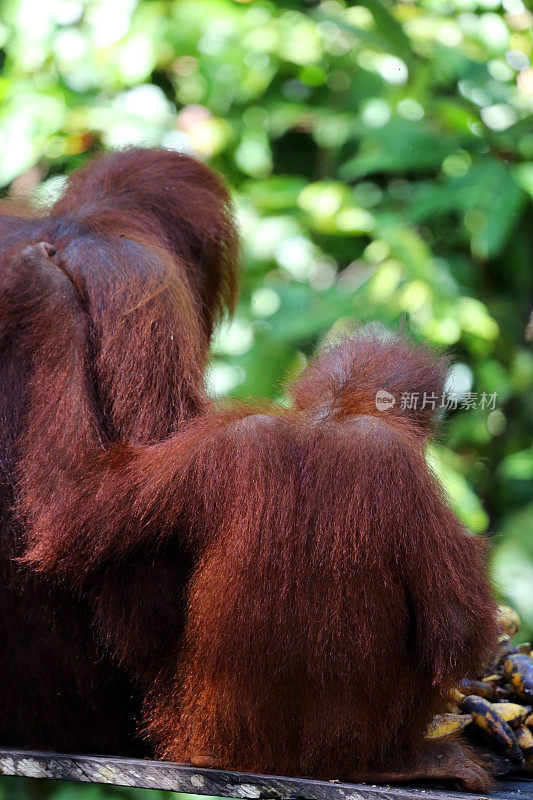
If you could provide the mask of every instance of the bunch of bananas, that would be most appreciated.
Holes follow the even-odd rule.
[[[444,741],[464,736],[481,749],[484,758],[495,774],[500,775],[522,770],[533,775],[533,651],[529,642],[515,646],[510,639],[520,630],[520,618],[514,610],[506,606],[500,606],[499,619],[502,632],[497,650],[484,668],[482,674],[464,679],[450,693],[447,712],[434,717],[426,734],[428,739]]]

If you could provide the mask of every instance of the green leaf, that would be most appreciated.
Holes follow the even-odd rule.
[[[367,8],[371,13],[374,19],[376,36],[386,49],[400,57],[407,63],[411,62],[413,58],[411,43],[402,26],[381,0],[360,0],[359,5]],[[319,19],[333,22],[341,28],[357,35],[358,37],[367,33],[344,19],[338,14],[330,14],[320,11],[315,15]]]
[[[528,480],[533,480],[533,448],[529,448],[509,455],[503,461],[500,467],[501,472],[507,479]]]
[[[404,61],[408,62],[412,60],[413,54],[410,41],[403,28],[381,0],[359,0],[359,5],[366,7],[373,15],[377,28],[383,39],[393,53],[401,57]]]
[[[308,181],[304,177],[281,175],[277,175],[259,180],[247,182],[240,188],[250,198],[257,208],[266,211],[278,211],[292,208],[297,205],[298,196],[307,185]]]
[[[491,157],[484,157],[472,165],[465,175],[459,178],[448,178],[435,182],[428,181],[420,184],[416,187],[409,202],[409,215],[414,222],[421,222],[447,214],[461,213],[463,222],[470,239],[472,252],[477,256],[484,259],[495,257],[501,253],[520,218],[525,201],[524,194],[515,176],[515,172],[505,164]],[[526,173],[520,173],[523,182]]]
[[[430,132],[422,123],[405,121],[394,117],[385,127],[369,131],[356,156],[348,160],[340,169],[340,176],[346,180],[352,180],[376,173],[401,173],[426,171],[440,166],[447,155],[451,153],[459,147],[457,139],[443,134]]]
[[[524,195],[509,166],[495,160],[486,160],[480,164],[474,172],[469,175],[470,181],[476,181],[477,202],[466,213],[474,213],[478,208],[485,217],[484,224],[472,231],[471,246],[474,253],[482,258],[492,258],[501,253],[519,219],[524,202]]]

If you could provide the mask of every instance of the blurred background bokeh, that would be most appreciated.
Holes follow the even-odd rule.
[[[245,245],[242,295],[235,318],[217,332],[208,382],[214,395],[281,397],[283,380],[297,373],[322,339],[361,320],[405,325],[415,337],[449,349],[456,360],[447,385],[456,392],[457,409],[448,411],[440,440],[428,454],[460,516],[473,531],[492,535],[491,567],[497,591],[522,613],[526,636],[533,634],[533,346],[525,332],[533,304],[533,15],[524,0],[380,0],[303,2],[284,0],[2,0],[0,8],[0,183],[2,195],[43,204],[57,196],[69,172],[105,148],[145,143],[191,152],[224,174],[234,194]],[[121,793],[97,787],[42,787],[6,780],[0,784],[0,797],[75,795],[93,800]],[[155,793],[125,791],[133,798]]]

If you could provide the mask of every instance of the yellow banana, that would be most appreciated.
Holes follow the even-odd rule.
[[[484,676],[497,673],[501,673],[501,666],[508,656],[515,653],[516,649],[513,645],[508,635],[504,635],[499,638],[497,648],[489,662],[485,666],[485,671]]]
[[[503,632],[509,636],[513,636],[521,629],[521,621],[517,612],[509,606],[501,605],[498,612],[498,621]]]
[[[518,728],[524,724],[533,710],[530,706],[525,706],[514,703],[497,703],[493,705],[494,710],[510,725],[514,728]]]
[[[526,772],[533,773],[533,735],[529,728],[523,726],[518,728],[515,734],[517,741],[523,752],[525,762],[523,768]]]
[[[478,726],[499,752],[517,762],[522,762],[522,752],[517,743],[513,730],[509,725],[495,710],[495,706],[483,698],[471,695],[464,699],[461,709],[464,714],[472,714],[474,725]]]
[[[520,699],[529,702],[533,702],[533,661],[527,656],[519,654],[512,654],[507,657],[504,663],[504,672],[511,686]]]
[[[468,678],[464,678],[459,683],[459,690],[465,695],[476,695],[484,698],[488,700],[492,700],[496,698],[496,689],[491,683]]]
[[[448,697],[449,701],[457,704],[461,703],[465,696],[465,695],[456,688],[452,688],[449,693]]]
[[[446,712],[456,715],[460,715],[460,705],[463,699],[464,699],[464,695],[456,688],[452,688],[449,692],[446,705]]]
[[[533,735],[531,731],[525,726],[520,726],[517,730],[515,734],[517,741],[521,748],[523,752],[525,757],[533,756]]]
[[[453,740],[459,736],[466,726],[472,723],[473,719],[472,714],[465,714],[461,715],[449,713],[443,713],[435,716],[428,726],[426,733],[426,738],[434,740],[447,741]]]

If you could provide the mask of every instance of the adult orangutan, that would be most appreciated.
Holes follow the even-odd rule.
[[[160,757],[228,768],[338,778],[396,780],[427,777],[455,780],[472,789],[487,788],[487,774],[456,744],[426,745],[423,731],[456,678],[478,667],[496,637],[495,611],[484,574],[482,544],[463,530],[426,465],[423,448],[437,421],[431,409],[376,408],[375,391],[441,393],[446,366],[425,350],[371,326],[323,352],[292,387],[293,406],[215,404],[207,398],[202,381],[213,322],[235,300],[236,240],[228,195],[216,176],[189,157],[162,151],[133,150],[106,157],[75,174],[48,217],[35,220],[1,219],[4,248],[0,278],[1,413],[3,418],[1,584],[3,655],[0,712],[0,744],[113,752],[154,752]]]

